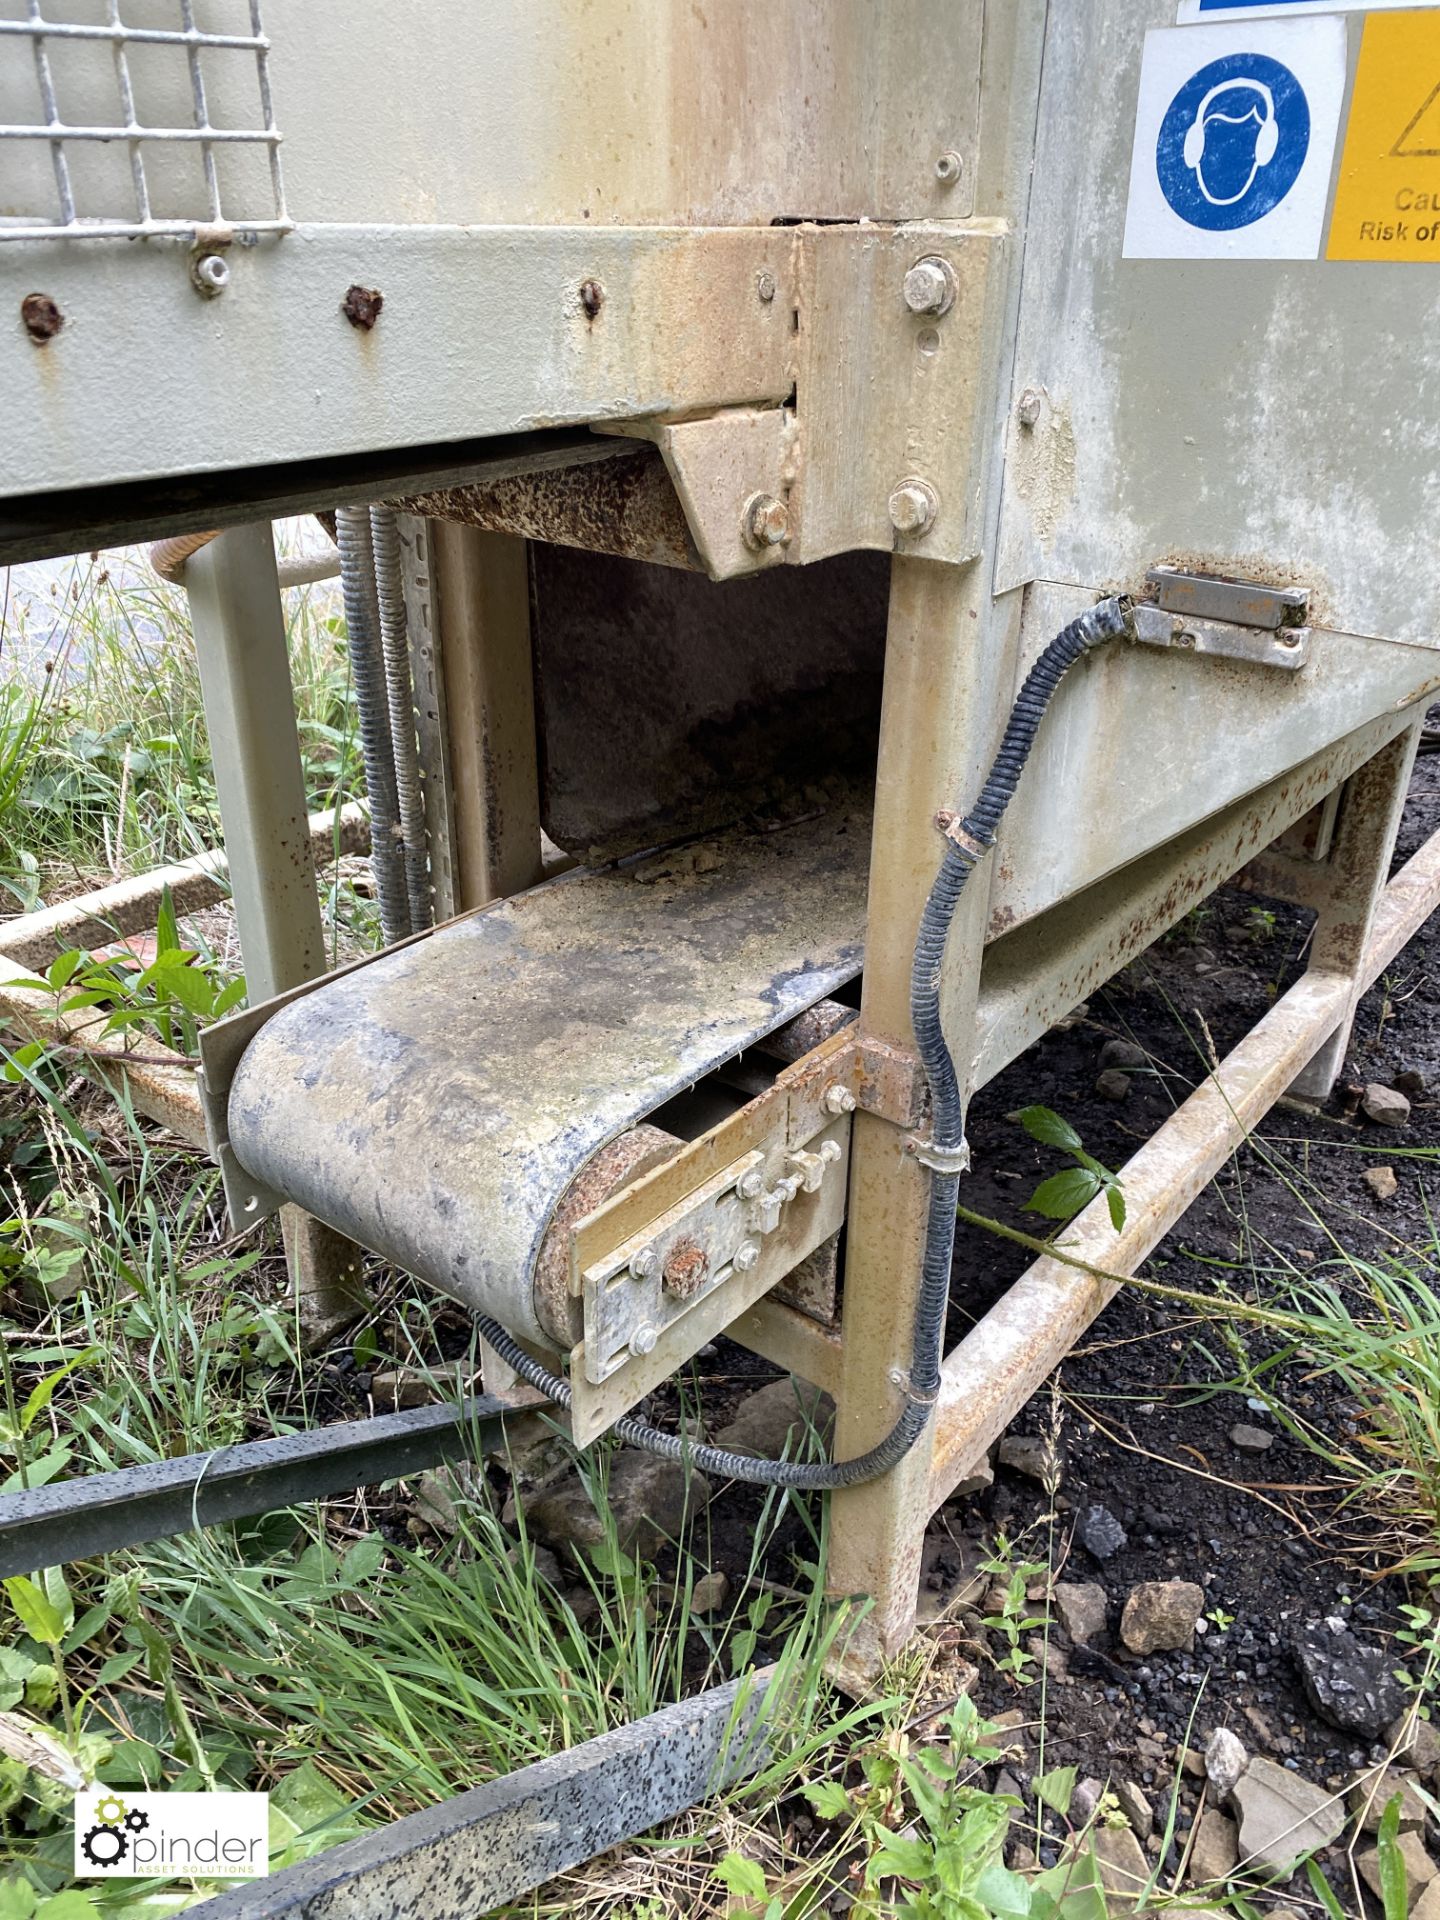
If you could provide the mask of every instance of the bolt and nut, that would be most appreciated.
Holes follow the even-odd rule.
[[[597,317],[604,303],[605,293],[602,285],[594,279],[588,279],[581,284],[579,291],[580,305],[587,318],[592,321]]]
[[[956,276],[950,263],[940,256],[929,255],[915,262],[905,274],[903,282],[903,295],[906,306],[914,314],[942,315],[952,307],[957,287]]]
[[[751,1241],[745,1241],[737,1248],[732,1260],[732,1265],[735,1270],[744,1273],[752,1272],[759,1262],[760,1250],[757,1244]]]
[[[657,1332],[652,1326],[642,1325],[633,1332],[629,1342],[630,1351],[637,1357],[642,1357],[652,1352],[657,1343]]]
[[[1026,388],[1019,397],[1016,410],[1018,420],[1021,426],[1027,429],[1033,429],[1039,422],[1043,407],[1043,394],[1035,388]]]
[[[947,149],[939,155],[935,162],[934,170],[936,178],[942,185],[952,186],[960,180],[963,164],[962,156],[954,149]]]
[[[736,1192],[742,1200],[752,1200],[760,1198],[765,1190],[765,1177],[762,1169],[757,1166],[746,1170],[736,1182]]]
[[[933,487],[922,479],[912,477],[900,482],[890,494],[888,505],[889,517],[893,528],[901,535],[914,538],[926,534],[934,522],[938,508],[938,498]]]
[[[653,1278],[658,1269],[658,1255],[653,1247],[645,1247],[634,1255],[629,1264],[630,1276],[637,1281],[646,1281]]]
[[[380,290],[352,284],[347,290],[341,304],[341,312],[350,324],[360,331],[370,332],[374,327],[384,306],[384,296]]]
[[[839,1143],[831,1138],[820,1143],[819,1156],[823,1163],[832,1164],[839,1160],[842,1156],[842,1149]]]
[[[197,289],[209,298],[224,293],[230,282],[230,269],[228,263],[221,255],[212,253],[201,256],[194,261],[192,268],[192,277]]]
[[[676,1243],[665,1259],[662,1274],[665,1290],[681,1298],[690,1298],[699,1291],[708,1276],[710,1263],[707,1251],[694,1240],[686,1238]]]
[[[790,536],[789,512],[784,502],[770,494],[757,493],[747,501],[742,513],[742,534],[747,545],[756,551],[784,544]]]
[[[777,291],[777,284],[774,274],[768,269],[762,269],[757,276],[756,284],[758,297],[761,302],[767,304],[773,302]]]
[[[823,1096],[822,1105],[827,1113],[837,1116],[855,1111],[857,1104],[856,1096],[846,1087],[838,1083],[829,1087]]]

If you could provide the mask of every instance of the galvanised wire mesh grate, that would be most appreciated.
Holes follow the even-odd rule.
[[[0,65],[29,50],[41,113],[34,121],[0,125],[0,142],[46,143],[53,177],[55,216],[49,219],[0,216],[0,240],[192,234],[197,227],[241,228],[250,232],[286,232],[293,226],[286,209],[280,151],[281,135],[274,123],[268,62],[270,43],[263,30],[260,0],[248,0],[249,33],[206,31],[196,25],[194,0],[175,0],[175,26],[128,26],[121,19],[121,0],[105,0],[102,19],[61,21],[43,13],[44,0],[27,0],[25,17],[0,20]],[[64,88],[57,84],[56,63],[61,50],[80,45],[102,51],[107,42],[113,59],[115,115],[97,124],[66,119]],[[164,58],[185,64],[190,110],[189,125],[147,124],[138,116],[132,67],[136,57],[155,58],[150,49],[164,49]],[[97,144],[123,143],[128,152],[133,214],[86,212],[85,194],[76,187],[76,154]],[[219,73],[219,62],[251,61],[258,88],[258,125],[212,125],[206,61],[212,82]],[[225,206],[217,151],[246,149],[268,160],[269,197],[264,206]],[[157,216],[147,160],[157,148],[193,152],[193,172],[179,191],[185,206],[180,214]],[[177,198],[172,168],[167,179],[167,202]],[[7,148],[0,145],[0,183]]]

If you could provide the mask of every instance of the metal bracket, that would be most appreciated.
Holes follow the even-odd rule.
[[[1302,587],[1275,587],[1219,575],[1192,572],[1166,566],[1153,567],[1146,575],[1146,587],[1158,607],[1189,620],[1216,622],[1273,631],[1285,628],[1302,628],[1308,623],[1309,589]]]
[[[1271,629],[1183,617],[1152,603],[1138,603],[1133,611],[1136,641],[1148,646],[1199,653],[1292,672],[1302,669],[1309,657],[1311,630],[1303,626],[1285,626]]]

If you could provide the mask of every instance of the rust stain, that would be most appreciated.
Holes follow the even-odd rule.
[[[677,1298],[689,1299],[699,1292],[709,1274],[709,1257],[705,1249],[692,1239],[686,1238],[675,1243],[665,1260],[662,1272],[665,1289]]]
[[[579,291],[580,305],[588,320],[593,323],[598,316],[605,302],[605,294],[603,286],[595,279],[587,279],[581,285]]]
[[[538,1320],[563,1349],[573,1346],[583,1335],[581,1302],[570,1294],[570,1273],[573,1230],[623,1188],[680,1152],[682,1141],[649,1124],[640,1124],[615,1138],[591,1157],[557,1204],[540,1247],[534,1273],[534,1303]]]

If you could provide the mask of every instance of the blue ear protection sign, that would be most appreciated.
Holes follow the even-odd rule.
[[[1164,116],[1156,145],[1156,170],[1160,188],[1173,211],[1190,226],[1211,231],[1228,231],[1251,225],[1280,204],[1300,174],[1310,145],[1311,119],[1305,91],[1288,66],[1259,52],[1236,52],[1207,63],[1180,86]]]

